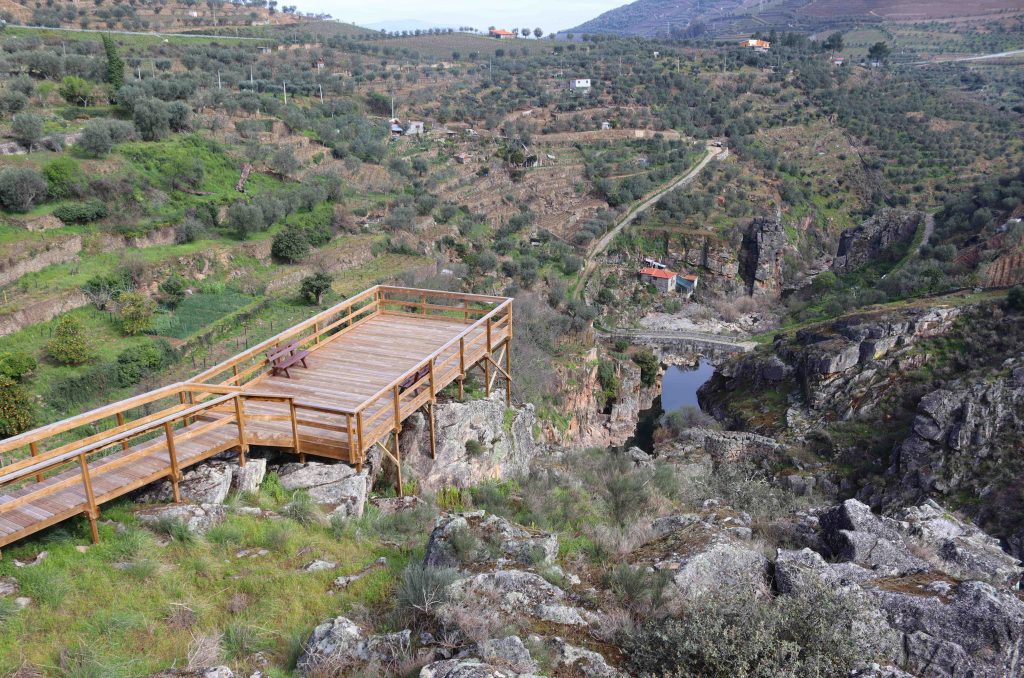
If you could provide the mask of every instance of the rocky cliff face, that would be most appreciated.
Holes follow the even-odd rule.
[[[880,493],[882,501],[915,500],[932,494],[954,499],[970,498],[966,508],[975,519],[1006,541],[1012,554],[1024,558],[1024,496],[1020,493],[1021,475],[1024,470],[1024,367],[1019,363],[1008,368],[1009,373],[999,379],[957,382],[929,393],[920,400],[911,435],[894,449],[890,473],[898,482],[898,487]]]
[[[890,255],[896,246],[906,244],[912,240],[924,217],[920,212],[886,208],[859,226],[842,231],[836,255],[831,268],[837,273],[848,273]]]
[[[746,284],[748,294],[755,296],[776,296],[781,292],[783,281],[783,255],[786,242],[786,235],[781,222],[773,218],[760,217],[753,220],[743,240],[739,272]]]
[[[529,404],[520,408],[507,408],[502,397],[495,395],[491,399],[477,400],[464,403],[452,402],[437,404],[434,409],[435,423],[436,458],[431,457],[428,421],[423,414],[418,413],[409,418],[400,437],[400,447],[403,460],[411,466],[421,490],[435,492],[445,487],[467,487],[491,479],[500,479],[526,474],[541,448],[535,436],[540,431],[533,406]]]

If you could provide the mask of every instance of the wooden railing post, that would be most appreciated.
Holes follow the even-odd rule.
[[[173,425],[169,421],[164,423],[164,429],[171,467],[171,473],[170,478],[175,503],[181,503],[179,484],[181,476],[177,458],[174,440]]]
[[[354,431],[353,427],[352,414],[345,414],[346,422],[347,437],[349,449],[349,463],[355,463],[358,456],[355,447]]]
[[[294,400],[289,397],[288,401],[291,427],[292,431],[294,451],[299,457],[299,462],[305,464],[305,454],[302,452],[299,438],[296,411]]]
[[[506,377],[506,405],[511,407],[512,403],[512,396],[511,355],[511,343],[510,341],[505,344],[504,360]]]
[[[421,309],[422,315],[427,315],[427,297],[424,293],[421,297]]]
[[[244,468],[246,461],[246,456],[248,452],[248,446],[244,420],[244,405],[240,395],[236,395],[234,399],[235,410],[239,440],[239,466]]]
[[[99,540],[97,524],[98,512],[85,453],[78,455],[88,507],[87,515],[90,525],[90,530],[93,544],[97,544]]]
[[[320,325],[319,321],[314,323],[314,328],[315,344],[318,345],[320,344]]]
[[[38,442],[34,441],[30,443],[30,453],[32,457],[36,457],[38,454]],[[35,477],[37,483],[42,481],[43,478],[42,473],[37,473]]]
[[[492,320],[489,316],[486,321],[486,351],[485,358],[483,363],[485,379],[485,397],[490,397],[491,379],[490,361],[492,353]]]
[[[117,412],[116,415],[116,420],[119,427],[125,425],[125,418],[123,412]],[[121,444],[122,450],[127,450],[129,446],[128,440],[124,440]]]
[[[393,388],[394,410],[394,430],[397,432],[401,427],[400,395],[399,386],[396,384]]]
[[[362,472],[364,449],[363,424],[363,417],[361,409],[356,415],[357,421],[357,458],[356,462],[357,466],[357,474]]]

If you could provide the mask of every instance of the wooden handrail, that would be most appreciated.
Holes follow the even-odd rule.
[[[127,440],[163,427],[167,424],[199,413],[232,399],[234,395],[225,395],[161,418],[129,429],[98,441],[58,454],[51,452],[44,453],[37,457],[25,459],[0,469],[0,485],[4,485],[24,477],[38,473],[71,460],[82,454],[87,455],[105,448],[122,440]]]

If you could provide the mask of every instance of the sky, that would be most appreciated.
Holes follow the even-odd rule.
[[[486,30],[488,26],[509,27],[540,27],[548,33],[573,27],[610,9],[626,4],[630,0],[484,0],[434,0],[427,2],[423,0],[389,0],[385,2],[333,2],[329,0],[297,0],[299,11],[329,13],[336,19],[361,25],[368,25],[386,22],[421,21],[427,26],[457,26],[467,25]]]

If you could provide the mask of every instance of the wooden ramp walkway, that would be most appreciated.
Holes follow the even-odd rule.
[[[419,408],[428,410],[433,445],[433,405],[440,390],[456,382],[461,396],[463,380],[473,367],[480,369],[488,395],[500,378],[511,401],[510,343],[512,338],[512,304],[508,298],[382,286],[378,285],[206,371],[195,378],[116,403],[0,441],[0,548],[78,514],[88,517],[94,541],[100,505],[160,479],[169,479],[179,502],[178,484],[185,468],[217,454],[234,449],[242,465],[251,444],[276,447],[295,452],[303,462],[307,454],[344,461],[361,468],[371,447],[377,445],[398,468],[398,489],[401,494],[401,457],[397,438],[403,421]],[[273,369],[266,355],[293,342],[308,353],[306,364],[289,367],[288,376]]]

